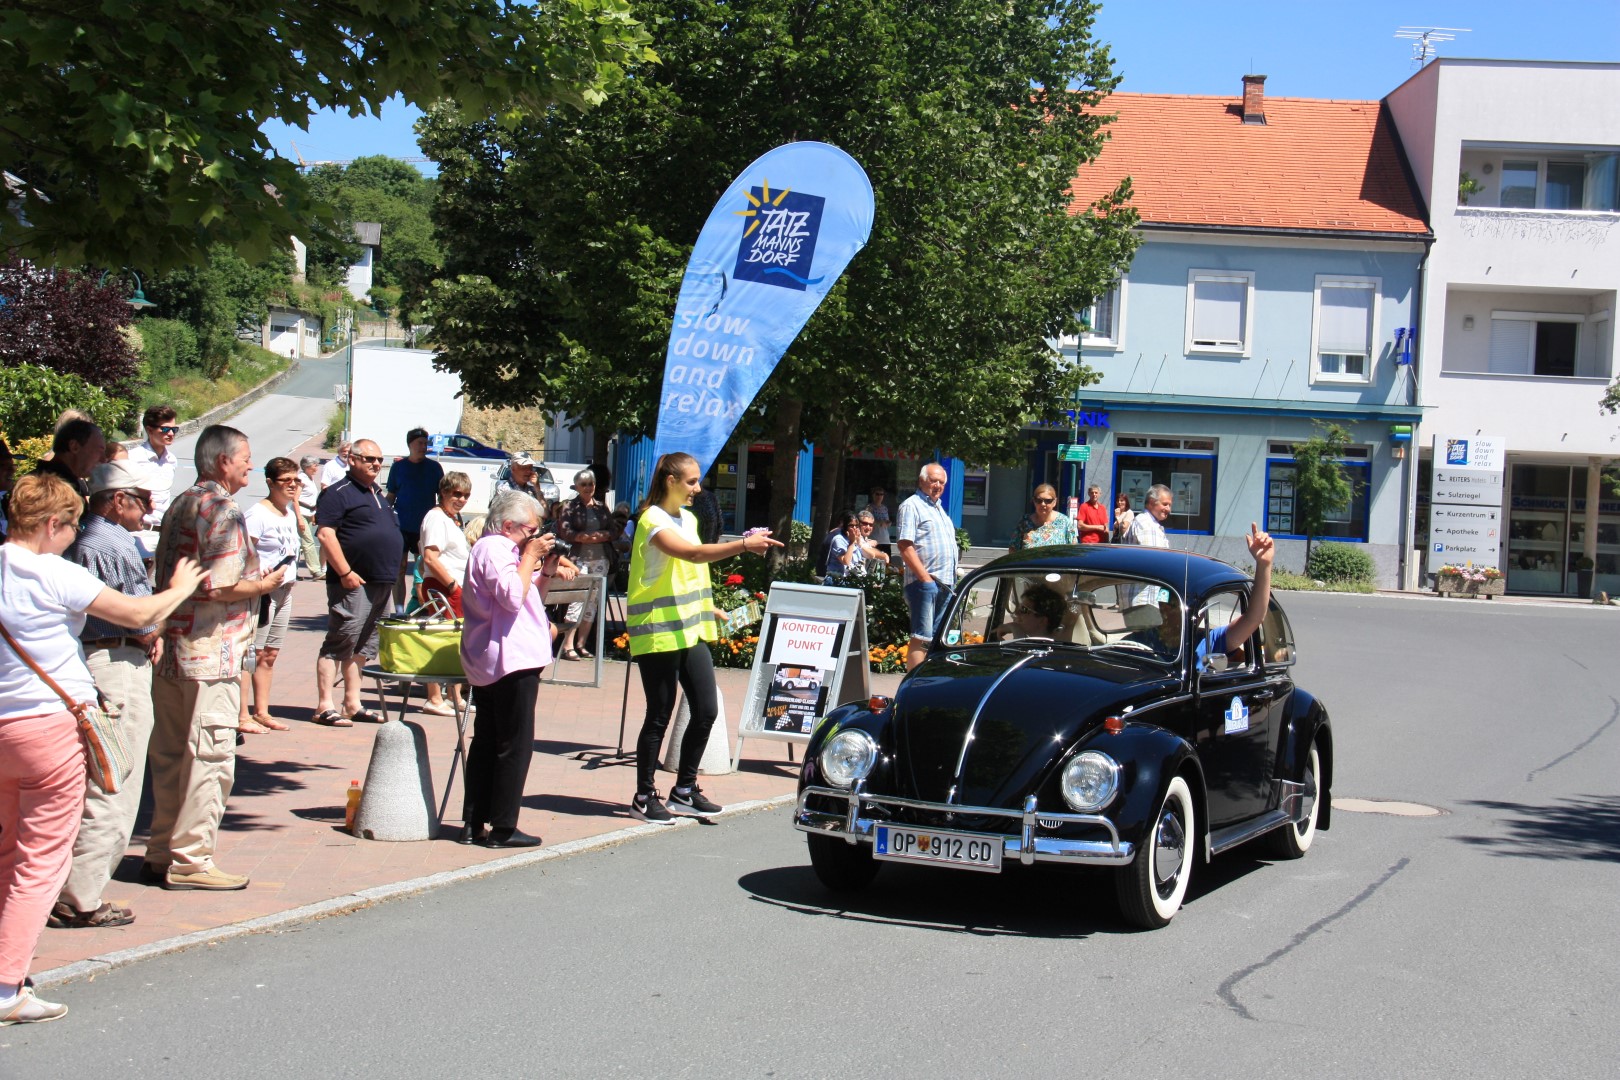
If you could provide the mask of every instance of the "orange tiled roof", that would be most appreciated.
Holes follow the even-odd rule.
[[[1422,234],[1427,232],[1419,199],[1403,169],[1393,124],[1378,102],[1269,97],[1264,100],[1265,124],[1243,124],[1241,97],[1117,93],[1104,100],[1099,109],[1118,116],[1105,130],[1111,135],[1098,160],[1083,166],[1072,185],[1071,213],[1079,213],[1128,175],[1133,180],[1133,203],[1144,223]]]

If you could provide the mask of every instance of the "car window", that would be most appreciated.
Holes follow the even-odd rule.
[[[1161,660],[1173,660],[1178,655],[1184,612],[1179,595],[1155,582],[1075,572],[1009,572],[979,576],[961,590],[941,635],[945,646],[1013,643],[1026,640],[1147,654]]]
[[[1219,628],[1228,626],[1243,613],[1244,595],[1236,590],[1216,593],[1207,600],[1198,620],[1200,642],[1208,642],[1211,634]],[[1247,642],[1227,640],[1224,651],[1201,645],[1196,650],[1201,671],[1216,673],[1248,667]]]
[[[1293,664],[1295,660],[1295,643],[1290,624],[1280,606],[1273,598],[1260,628],[1261,646],[1266,667],[1285,667]]]

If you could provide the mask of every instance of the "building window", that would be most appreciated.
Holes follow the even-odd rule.
[[[1589,374],[1577,368],[1580,331],[1584,316],[1578,314],[1492,311],[1488,366],[1490,373],[1566,377]]]
[[[1613,212],[1620,209],[1620,151],[1605,149],[1582,153],[1528,147],[1521,157],[1500,159],[1496,206],[1504,208]],[[1471,175],[1488,177],[1495,160],[1489,153],[1465,148],[1463,166]]]
[[[1086,327],[1082,334],[1082,344],[1088,348],[1119,349],[1123,347],[1123,328],[1126,279],[1120,278],[1111,288],[1084,311],[1081,317]]]
[[[1339,462],[1352,486],[1352,495],[1348,503],[1329,512],[1317,538],[1366,543],[1369,533],[1368,516],[1371,467],[1367,448],[1347,448],[1347,453]],[[1287,457],[1279,457],[1279,444],[1272,444],[1267,463],[1267,491],[1265,511],[1265,530],[1276,538],[1304,539],[1303,526],[1296,514],[1295,471],[1291,446],[1280,447]]]
[[[1364,383],[1370,381],[1374,362],[1373,348],[1377,338],[1377,305],[1380,283],[1378,278],[1351,278],[1320,275],[1316,278],[1314,368],[1313,378],[1319,381]]]
[[[1252,326],[1254,273],[1246,271],[1195,270],[1189,271],[1185,346],[1188,353],[1222,353],[1248,356]]]
[[[1181,450],[1114,452],[1114,499],[1120,491],[1126,494],[1134,511],[1145,512],[1145,497],[1149,488],[1160,483],[1170,489],[1172,500],[1171,516],[1163,523],[1167,532],[1212,535],[1216,480],[1215,439],[1186,439]],[[1188,442],[1209,448],[1202,452],[1187,447]],[[1153,440],[1169,442],[1179,440]]]

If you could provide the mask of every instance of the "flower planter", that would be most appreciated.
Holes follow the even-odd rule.
[[[1505,576],[1482,582],[1466,580],[1459,575],[1451,574],[1438,574],[1436,580],[1436,591],[1442,596],[1484,597],[1488,599],[1495,596],[1504,594],[1506,582]]]

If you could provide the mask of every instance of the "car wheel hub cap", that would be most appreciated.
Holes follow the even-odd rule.
[[[1155,860],[1154,864],[1156,880],[1160,886],[1167,886],[1175,880],[1183,864],[1185,843],[1185,833],[1178,818],[1173,811],[1166,809],[1159,822],[1155,846]]]

